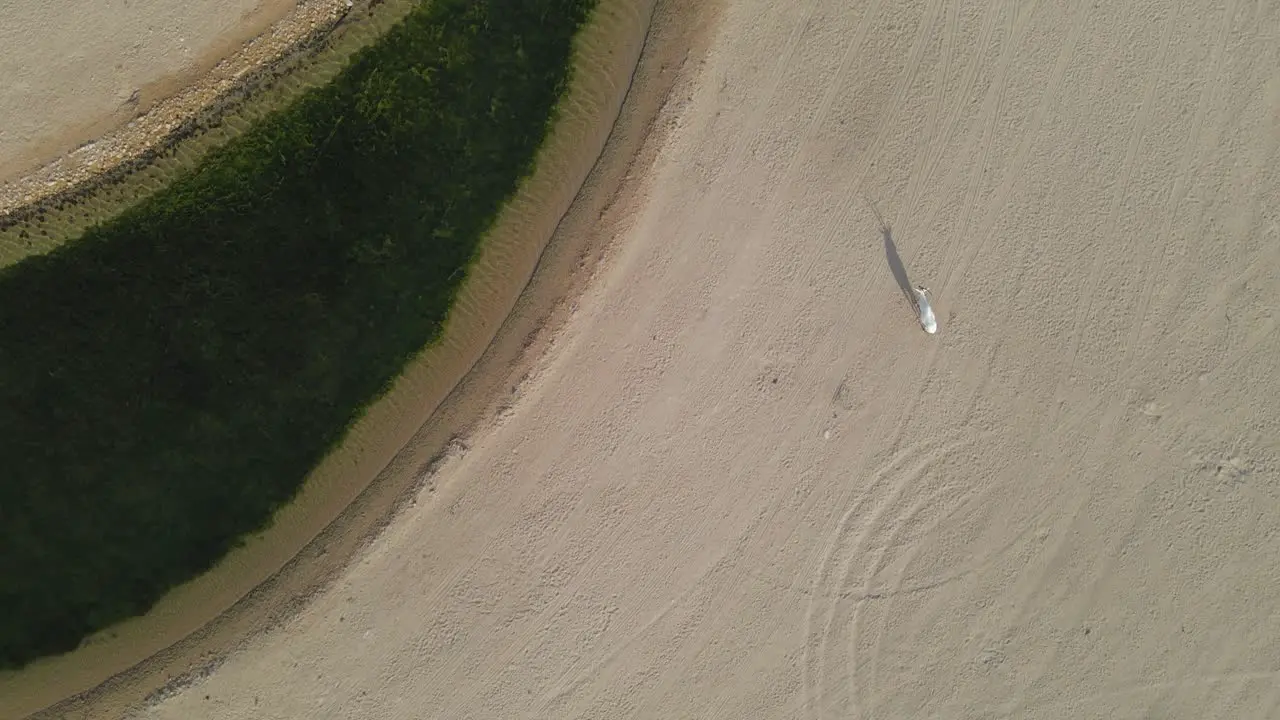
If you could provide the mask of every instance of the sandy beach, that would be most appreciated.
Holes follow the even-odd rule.
[[[621,125],[655,112],[633,154],[606,153],[496,345],[527,343],[519,363],[478,364],[489,410],[437,463],[397,465],[418,493],[324,588],[208,665],[208,671],[128,712],[135,719],[453,718],[1273,718],[1280,715],[1280,335],[1280,3],[885,2],[726,0],[700,9],[706,34],[663,45],[692,12],[661,1]],[[926,335],[900,286],[928,287],[940,330]],[[108,697],[73,717],[119,717]]]
[[[283,58],[314,33],[335,27],[352,6],[345,0],[233,0],[229,2],[164,0],[128,0],[49,2],[38,0],[13,0],[0,5],[0,114],[0,219],[31,204],[74,189],[162,145],[178,127]]]

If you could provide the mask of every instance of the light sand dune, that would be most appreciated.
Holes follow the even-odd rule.
[[[0,5],[0,169],[0,181],[5,181],[113,129],[198,77],[224,57],[286,15],[297,3],[293,0],[75,0],[8,0]]]
[[[208,675],[137,714],[141,718],[1276,718],[1280,710],[1280,423],[1277,315],[1280,287],[1280,7],[1273,3],[886,2],[726,0],[706,56],[692,56],[652,135],[654,162],[638,164],[597,226],[570,223],[567,231],[617,235],[564,325],[488,426],[460,441],[416,499],[339,579],[287,622],[253,639]],[[910,283],[930,287],[940,331],[924,334],[895,279],[867,196],[884,217]]]

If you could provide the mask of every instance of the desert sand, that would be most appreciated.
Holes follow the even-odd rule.
[[[1280,283],[1280,7],[1274,3],[885,2],[724,0],[704,45],[691,54],[607,213],[561,227],[603,242],[600,261],[583,264],[582,289],[486,423],[457,441],[413,500],[324,591],[194,679],[132,714],[137,718],[1251,718],[1280,717],[1280,382],[1276,312]],[[900,276],[930,289],[939,333],[924,334],[900,287]],[[647,57],[640,73],[662,71]]]
[[[170,133],[286,57],[313,34],[332,30],[354,7],[345,0],[195,0],[127,0],[47,2],[40,0],[11,0],[0,5],[0,159],[0,217],[54,195],[79,188],[128,161],[164,144]]]
[[[197,79],[201,73],[285,16],[297,3],[292,0],[232,0],[228,1],[130,0],[47,2],[40,0],[10,0],[0,5],[0,76],[5,80],[0,86],[0,181],[54,158],[128,120],[166,96]]]

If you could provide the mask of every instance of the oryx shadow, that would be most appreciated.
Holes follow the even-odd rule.
[[[912,312],[917,313],[916,299],[905,267],[895,244],[890,226],[886,223],[876,207],[868,197],[867,201],[878,221],[882,237],[885,255],[888,265],[898,287]]]

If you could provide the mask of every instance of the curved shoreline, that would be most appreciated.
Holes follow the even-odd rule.
[[[503,212],[452,309],[443,341],[417,358],[391,390],[353,427],[346,440],[313,472],[295,501],[279,513],[270,529],[250,539],[207,574],[171,592],[150,613],[98,634],[73,653],[42,661],[0,680],[1,714],[61,716],[101,703],[108,696],[133,703],[207,665],[211,654],[288,615],[379,527],[392,505],[382,505],[378,511],[352,505],[376,476],[392,474],[425,450],[418,442],[405,453],[400,452],[473,368],[515,306],[552,235],[598,159],[618,115],[645,38],[654,0],[603,0],[590,24],[579,34],[575,75],[554,127],[539,155],[535,170]],[[350,518],[343,529],[335,528],[338,516]],[[299,572],[300,565],[318,565]]]

